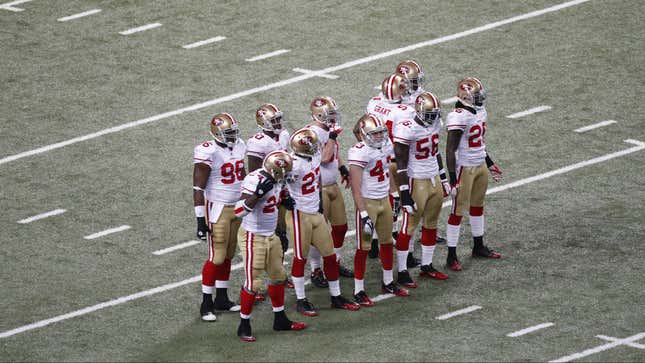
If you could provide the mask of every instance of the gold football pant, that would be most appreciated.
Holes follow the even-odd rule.
[[[245,277],[244,288],[250,292],[257,292],[262,285],[263,272],[266,272],[272,284],[279,284],[286,281],[286,273],[282,264],[283,258],[283,252],[279,238],[274,233],[270,236],[262,236],[248,231],[240,226],[237,236],[238,245],[243,258]]]

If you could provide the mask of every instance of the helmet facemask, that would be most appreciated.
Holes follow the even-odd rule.
[[[375,148],[380,148],[384,146],[387,140],[388,135],[388,131],[386,127],[381,126],[366,132],[361,128],[361,132],[363,136],[363,141],[369,146]]]
[[[430,110],[425,110],[421,112],[417,112],[417,116],[420,121],[427,127],[431,126],[437,121],[441,118],[441,110],[438,108],[434,108]]]

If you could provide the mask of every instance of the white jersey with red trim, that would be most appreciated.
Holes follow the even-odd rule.
[[[263,159],[271,152],[277,150],[287,150],[289,141],[289,131],[284,130],[278,135],[278,141],[261,131],[249,138],[246,144],[247,146],[247,154]]]
[[[242,176],[244,173],[244,157],[246,150],[246,144],[239,138],[237,142],[232,149],[218,145],[214,140],[207,141],[199,145],[194,148],[194,153],[193,164],[203,163],[209,166],[211,170],[205,190],[205,198],[210,201],[215,201],[227,204],[234,204],[239,200],[241,192]]]
[[[311,125],[308,127],[315,131],[317,135],[319,140],[321,140],[321,147],[324,148],[327,143],[334,143],[334,153],[331,162],[321,162],[320,166],[321,170],[322,185],[325,186],[330,185],[336,183],[340,174],[338,169],[339,163],[338,156],[339,158],[339,146],[336,140],[329,139],[329,131],[324,129],[317,125]]]
[[[265,236],[269,236],[273,234],[277,226],[278,216],[278,205],[280,202],[280,187],[276,184],[273,189],[265,194],[257,203],[251,212],[244,216],[241,225],[246,231]],[[242,186],[242,192],[246,194],[253,194],[261,180],[266,177],[260,173],[262,169],[257,169],[247,175],[244,179]]]
[[[388,129],[388,135],[392,141],[392,133],[393,129],[398,122],[414,118],[415,110],[413,107],[398,103],[390,103],[385,100],[381,93],[380,97],[375,97],[370,100],[366,108],[366,112],[377,116],[384,121],[386,126]]]
[[[430,179],[439,174],[439,168],[436,156],[439,151],[439,138],[443,124],[440,118],[429,127],[425,127],[413,120],[406,120],[399,123],[394,130],[394,142],[409,146],[407,173],[410,178],[419,179]]]
[[[360,142],[354,145],[348,152],[348,164],[363,167],[361,189],[361,193],[364,198],[375,199],[379,199],[387,197],[389,193],[390,184],[389,165],[391,159],[390,152],[392,145],[389,141],[380,149],[367,146],[364,142]]]
[[[290,196],[295,200],[295,209],[311,214],[318,213],[320,198],[319,192],[321,187],[319,182],[320,176],[320,156],[311,159],[305,158],[292,153],[293,163],[293,168],[287,181],[287,185]]]
[[[485,142],[485,137],[487,112],[484,107],[478,107],[475,114],[464,108],[457,108],[448,114],[446,121],[446,127],[448,131],[453,130],[459,130],[463,131],[458,147],[456,155],[458,165],[465,166],[477,166],[482,164],[485,160],[486,155]]]

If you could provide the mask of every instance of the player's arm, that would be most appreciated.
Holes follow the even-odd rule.
[[[438,166],[439,170],[439,174],[442,185],[443,193],[444,197],[448,196],[450,192],[450,184],[447,178],[446,172],[443,165],[442,157],[440,152],[439,151],[436,155],[436,159]]]
[[[318,179],[319,195],[319,206],[318,211],[321,215],[322,214],[324,213],[323,204],[323,195],[322,188],[323,190],[322,181],[322,174],[321,172]]]
[[[194,163],[193,180],[193,195],[195,215],[197,220],[197,237],[202,240],[206,240],[209,229],[205,217],[205,201],[204,192],[211,170],[209,166],[203,163]]]
[[[398,142],[395,142],[394,147],[395,156],[397,167],[396,176],[399,187],[401,202],[401,204],[407,213],[413,214],[416,209],[416,205],[411,196],[409,190],[409,178],[407,172],[409,157],[409,145]]]
[[[321,157],[321,162],[326,163],[333,161],[334,154],[335,148],[335,141],[337,134],[333,132],[330,132],[330,139],[323,147]],[[333,139],[332,139],[331,135],[336,135]]]
[[[248,171],[249,173],[260,168],[262,165],[263,159],[255,155],[247,154],[247,163]]]
[[[234,213],[237,217],[241,218],[245,216],[253,210],[257,204],[263,197],[267,193],[273,189],[275,183],[273,178],[266,176],[260,180],[255,188],[254,192],[249,193],[249,189],[243,186],[243,191],[240,199],[235,205]]]
[[[364,234],[368,235],[372,235],[374,228],[373,223],[368,214],[365,203],[361,193],[362,185],[363,167],[353,164],[351,164],[349,169],[350,173],[350,179],[352,194],[355,204],[360,216],[361,220],[361,228]]]
[[[485,159],[487,167],[489,170],[494,181],[499,182],[502,178],[502,171],[499,167],[491,158],[487,152],[486,154],[486,159]]]
[[[351,178],[350,173],[348,169],[339,156],[338,159],[339,166],[338,168],[341,178],[341,184],[344,184],[346,189],[350,188],[350,180]]]
[[[455,129],[447,131],[446,154],[446,165],[448,172],[450,185],[454,187],[457,185],[456,166],[456,154],[463,131],[461,130],[453,130]]]

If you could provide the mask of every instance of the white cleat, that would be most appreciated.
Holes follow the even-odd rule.
[[[201,316],[202,321],[211,322],[215,321],[217,320],[216,316],[213,312],[209,312]]]

